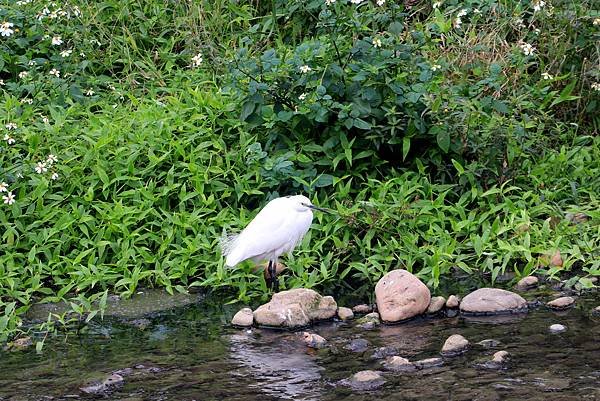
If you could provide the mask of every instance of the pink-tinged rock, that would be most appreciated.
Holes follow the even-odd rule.
[[[382,320],[388,322],[396,322],[414,317],[421,314],[426,311],[429,305],[431,298],[430,292],[426,285],[415,276],[406,270],[395,270],[388,273],[380,279],[375,288],[375,292],[378,310]]]
[[[527,306],[526,300],[519,295],[509,291],[493,288],[481,288],[465,296],[460,305],[460,311],[468,313],[475,313],[490,314],[508,312],[518,312],[526,310]]]
[[[553,309],[565,309],[570,307],[574,305],[575,301],[575,299],[569,296],[564,296],[566,297],[560,297],[551,301],[547,303],[547,306]]]
[[[253,313],[251,309],[249,308],[243,308],[235,314],[233,318],[231,323],[235,326],[246,327],[252,326],[253,322]]]

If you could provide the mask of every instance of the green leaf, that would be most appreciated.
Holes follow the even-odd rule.
[[[441,129],[439,129],[437,133],[436,138],[438,145],[443,152],[446,153],[449,151],[450,143],[450,137],[449,133],[445,130]]]
[[[247,101],[243,103],[240,118],[242,121],[246,121],[250,115],[254,112],[256,105],[256,103],[252,101]]]

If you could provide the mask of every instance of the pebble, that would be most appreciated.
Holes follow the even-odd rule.
[[[567,330],[567,327],[561,324],[552,324],[549,328],[550,332],[555,333],[559,333],[563,332]]]
[[[564,296],[566,297],[561,297],[553,300],[547,303],[546,305],[551,308],[554,309],[565,309],[570,307],[574,305],[575,301],[575,299],[569,296]]]
[[[486,348],[494,348],[500,345],[501,343],[500,341],[493,339],[485,339],[481,341],[477,343],[477,344],[482,346]]]
[[[33,343],[32,339],[29,337],[23,337],[15,339],[12,343],[12,348],[15,349],[24,349],[29,347],[34,344]]]
[[[231,324],[235,326],[242,327],[248,327],[252,326],[254,317],[253,318],[253,313],[252,309],[248,308],[243,308],[235,314],[232,320]]]
[[[492,361],[492,362],[499,363],[505,363],[509,358],[509,353],[506,351],[504,349],[493,354]]]
[[[337,314],[340,320],[345,321],[350,320],[354,318],[354,314],[352,310],[352,309],[345,307],[338,307]]]
[[[387,358],[383,364],[386,369],[391,370],[396,372],[409,371],[415,370],[416,366],[407,359],[399,356],[392,356]]]
[[[446,303],[446,308],[452,309],[460,307],[459,306],[460,302],[459,298],[455,295],[450,295],[447,300]]]
[[[376,388],[382,386],[386,381],[382,376],[380,372],[371,370],[364,370],[356,373],[342,383],[352,387],[356,389],[363,390],[368,390]]]
[[[539,279],[535,276],[525,276],[527,277],[523,277],[517,284],[516,287],[521,290],[525,290],[530,289],[537,286],[539,282]]]
[[[444,297],[440,296],[436,296],[431,298],[427,311],[428,314],[434,314],[442,310],[446,303],[446,299]]]
[[[326,339],[319,335],[314,333],[304,332],[303,334],[303,338],[304,342],[307,346],[311,348],[320,349],[326,347],[327,343]]]
[[[436,357],[432,358],[429,358],[417,361],[414,362],[414,365],[419,368],[423,369],[440,366],[444,364],[442,358]]]
[[[365,314],[369,313],[373,311],[373,308],[370,306],[366,304],[361,304],[354,306],[352,309],[353,313],[361,314]]]
[[[454,356],[460,354],[468,350],[469,345],[469,341],[462,336],[458,334],[454,334],[449,337],[445,342],[440,353],[444,356]]]
[[[359,353],[364,352],[367,350],[370,344],[366,339],[359,338],[353,340],[343,348],[350,351]]]

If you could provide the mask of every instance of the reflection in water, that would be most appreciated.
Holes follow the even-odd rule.
[[[323,368],[319,367],[315,361],[315,357],[307,352],[307,348],[302,344],[298,334],[265,333],[257,338],[252,331],[230,336],[230,358],[241,367],[231,372],[236,376],[251,376],[256,383],[250,386],[258,388],[266,394],[284,399],[293,399],[314,400],[319,399],[322,392],[321,379],[321,372]]]

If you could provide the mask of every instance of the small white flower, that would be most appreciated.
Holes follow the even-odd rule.
[[[519,17],[518,17],[514,19],[515,24],[520,28],[524,28],[525,26],[523,19]]]
[[[111,84],[109,84],[108,87],[110,90],[114,91],[117,89]]]
[[[46,40],[50,38],[51,37],[47,34],[46,34],[44,35],[43,36],[43,40]]]
[[[52,181],[53,180],[57,180],[59,177],[59,175],[55,172],[53,172],[51,176]]]
[[[435,9],[438,9],[442,4],[442,2],[441,1],[437,1],[435,2],[434,2],[432,6],[434,10]]]
[[[335,0],[325,0],[326,5],[328,6],[333,4],[337,1]]]
[[[350,0],[352,4],[356,4],[357,5],[363,2],[363,0]]]
[[[86,96],[93,96],[95,93],[91,88],[86,91]]]
[[[462,22],[461,18],[455,18],[453,22],[454,27],[456,28],[460,28],[461,24],[462,26]]]
[[[0,79],[0,86],[4,86],[5,84],[4,80]]]
[[[202,64],[203,60],[202,54],[200,53],[199,53],[193,57],[192,58],[192,66],[194,67],[198,67]]]
[[[5,182],[1,182],[0,185],[0,193],[5,192],[9,191],[8,190],[8,184]]]
[[[67,49],[60,52],[61,57],[65,58],[70,56],[71,55],[73,50],[69,49]]]
[[[533,34],[539,35],[541,31],[539,28],[535,28],[533,32],[535,33]]]
[[[59,160],[58,159],[54,154],[49,154],[46,162],[49,165],[51,165]]]
[[[44,173],[48,171],[47,166],[45,162],[38,162],[35,168],[36,173],[40,174]]]
[[[313,70],[312,69],[310,66],[306,65],[303,65],[299,67],[300,72],[303,73],[307,73]]]
[[[304,101],[306,99],[307,95],[306,93],[301,93],[303,94],[299,95],[298,99],[301,101]]]
[[[550,74],[546,72],[542,73],[541,75],[544,80],[549,80],[553,79],[553,76]]]
[[[373,46],[376,48],[380,48],[382,46],[382,42],[380,38],[377,37],[373,39]]]
[[[27,104],[31,104],[29,105],[33,104],[33,99],[27,98],[26,99],[22,99],[22,102]]]
[[[14,33],[14,29],[12,29],[14,25],[13,23],[5,21],[1,24],[0,25],[0,36],[8,37],[12,35]]]
[[[533,8],[533,10],[536,12],[541,10],[545,5],[546,4],[545,1],[541,0],[535,0],[532,2]]]
[[[80,52],[80,57],[85,58],[86,56],[87,55],[83,52]]]
[[[31,60],[28,62],[28,66],[35,66],[36,64],[37,63],[33,60]]]
[[[54,36],[52,39],[51,44],[57,46],[63,44],[63,40],[62,40],[61,36]]]
[[[19,127],[14,123],[10,122],[6,124],[5,127],[8,130],[15,130]]]
[[[57,77],[58,79],[60,76],[60,71],[54,68],[53,69],[49,71],[49,75],[52,75]]]
[[[593,21],[593,25],[597,26],[600,25],[600,18],[595,18]]]
[[[596,91],[600,91],[600,82],[595,82],[591,84],[591,88]]]
[[[385,0],[377,0],[376,4],[379,6],[384,6],[385,4]]]
[[[22,79],[28,76],[30,74],[26,71],[21,71],[18,75],[19,78]]]
[[[49,121],[48,117],[44,116],[42,118],[42,122],[46,124],[50,123],[49,122]]]
[[[15,143],[16,142],[14,138],[11,137],[7,134],[6,133],[3,139],[8,143],[6,144],[11,145]]]
[[[432,71],[436,71],[440,69],[441,69],[441,65],[437,64],[433,65],[432,64],[431,69]]]
[[[468,12],[467,9],[461,9],[457,14],[457,18],[460,18],[467,15]]]
[[[15,203],[15,197],[12,192],[7,192],[7,195],[6,195],[2,197],[4,204],[6,204],[11,205]]]
[[[477,15],[481,15],[482,12],[481,11],[479,8],[475,8],[473,11],[473,13]]]
[[[529,56],[533,55],[536,49],[535,47],[528,43],[524,43],[520,45],[520,46],[524,54],[524,55]]]

